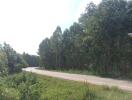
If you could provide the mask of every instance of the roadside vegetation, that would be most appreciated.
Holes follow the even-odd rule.
[[[1,78],[0,83],[0,100],[131,100],[132,96],[132,94],[128,92],[124,92],[114,87],[110,88],[106,86],[99,86],[93,85],[86,83],[87,82],[82,83],[71,81],[54,78],[48,77],[30,73],[20,73],[18,74],[12,75],[5,78]]]
[[[0,76],[4,76],[3,77],[8,75],[16,73],[21,72],[21,69],[25,67],[32,66],[39,66],[39,57],[35,55],[30,55],[25,53],[21,54],[17,53],[9,44],[4,43],[2,46],[0,43]]]
[[[0,76],[8,76],[6,75],[16,73],[21,71],[21,68],[28,66],[27,62],[23,59],[22,55],[21,55],[14,50],[9,44],[4,43],[3,45],[0,45]]]
[[[78,70],[83,71],[87,70],[88,72],[97,73],[102,76],[115,77],[127,77],[132,78],[131,69],[132,71],[132,38],[127,35],[132,32],[132,1],[130,0],[102,0],[102,1],[98,6],[93,3],[88,4],[86,8],[84,13],[81,16],[78,21],[78,23],[73,23],[67,30],[66,28],[64,32],[62,32],[60,27],[58,26],[51,37],[45,39],[40,43],[39,48],[39,52],[41,67],[43,67],[47,69],[56,70]]]
[[[81,16],[78,21],[78,23],[74,23],[62,33],[61,29],[62,28],[58,26],[51,37],[45,39],[40,43],[38,53],[39,56],[34,55],[30,55],[26,53],[20,54],[15,51],[10,45],[5,43],[2,45],[0,45],[0,100],[132,100],[132,93],[120,90],[115,87],[110,88],[106,86],[99,86],[93,85],[86,83],[87,82],[82,83],[54,78],[39,75],[30,73],[25,73],[21,72],[22,68],[29,66],[34,67],[39,66],[44,69],[53,70],[57,70],[73,72],[78,73],[99,75],[103,76],[120,78],[118,77],[132,78],[132,38],[128,36],[128,33],[132,33],[132,1],[128,0],[103,0],[98,6],[93,3],[88,4],[85,11]]]
[[[22,56],[23,56],[23,58],[28,64],[28,66],[33,67],[38,67],[39,65],[39,61],[40,63],[39,58],[39,56],[35,55],[31,55],[27,53],[24,52]]]

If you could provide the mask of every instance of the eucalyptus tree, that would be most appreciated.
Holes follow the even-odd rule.
[[[58,68],[61,68],[62,64],[61,61],[62,63],[61,58],[62,49],[61,51],[62,47],[62,32],[60,26],[57,26],[56,30],[53,32],[53,34],[50,39],[51,43],[51,47],[53,54],[55,62],[55,66]]]
[[[86,9],[86,11],[82,16],[80,19],[80,22],[82,26],[83,26],[86,33],[86,35],[83,40],[84,40],[84,44],[87,48],[89,52],[89,54],[88,54],[91,58],[91,62],[95,68],[94,69],[100,72],[113,74],[113,73],[117,74],[123,73],[121,72],[125,73],[130,70],[129,69],[130,65],[130,61],[128,61],[128,58],[131,50],[130,49],[130,43],[128,35],[127,35],[131,25],[129,20],[132,15],[127,13],[130,6],[128,8],[128,4],[127,1],[123,0],[102,0],[102,2],[97,6],[92,3],[90,3]]]
[[[93,3],[88,4],[85,11],[81,16],[78,23],[75,23],[72,25],[62,33],[61,28],[57,27],[53,34],[49,39],[45,39],[40,45],[39,50],[39,54],[42,62],[45,62],[45,65],[50,66],[52,66],[49,68],[56,69],[54,68],[58,69],[62,68],[67,69],[73,68],[71,69],[81,69],[92,70],[99,73],[113,75],[118,76],[127,74],[132,68],[131,69],[132,62],[131,64],[132,56],[132,41],[128,34],[132,32],[132,27],[131,29],[132,23],[132,5],[131,1],[121,0],[102,0],[102,1],[98,6]]]

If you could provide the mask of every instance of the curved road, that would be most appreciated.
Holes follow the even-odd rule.
[[[48,76],[55,77],[63,79],[71,80],[76,81],[82,82],[86,82],[98,85],[106,85],[112,87],[110,86],[115,86],[121,89],[125,90],[130,91],[132,92],[132,81],[120,80],[118,80],[110,78],[104,78],[97,76],[88,75],[72,74],[67,73],[59,72],[44,70],[37,69],[37,67],[27,67],[29,68],[24,68],[22,69],[23,71],[32,72],[34,73]]]

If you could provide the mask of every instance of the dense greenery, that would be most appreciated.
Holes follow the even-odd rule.
[[[35,55],[30,55],[26,53],[23,53],[23,57],[24,59],[28,64],[28,66],[33,67],[38,67],[39,65],[39,56]]]
[[[91,71],[105,75],[116,76],[116,77],[121,76],[130,76],[130,75],[132,68],[132,61],[131,63],[132,57],[132,38],[128,37],[128,33],[132,32],[132,3],[131,1],[121,0],[102,0],[102,2],[98,5],[96,5],[92,3],[88,4],[85,11],[81,16],[78,23],[74,23],[69,29],[67,29],[63,32],[62,32],[60,27],[58,26],[53,34],[50,38],[47,38],[42,41],[39,46],[39,53],[41,62],[41,66],[48,69],[72,69],[87,70]]]
[[[42,68],[59,70],[68,71],[79,73],[82,71],[85,73],[92,73],[100,75],[107,75],[117,77],[127,76],[132,77],[131,71],[132,69],[132,38],[127,35],[132,32],[132,2],[124,0],[103,0],[98,6],[93,3],[88,4],[85,11],[79,19],[78,23],[74,23],[67,29],[65,29],[63,33],[61,29],[58,25],[51,37],[45,39],[40,43],[38,52],[39,56],[26,54],[27,53],[20,54],[15,51],[10,45],[5,43],[2,45],[0,45],[0,100],[129,100],[132,98],[132,94],[118,89],[114,87],[110,88],[106,86],[99,86],[93,85],[86,83],[87,82],[82,83],[54,78],[38,75],[30,73],[21,73],[13,74],[17,72],[20,72],[23,67],[31,66],[32,67],[39,66],[39,63]]]
[[[22,55],[18,54],[9,44],[4,43],[3,47],[1,44],[0,47],[0,76],[6,76],[8,73],[11,74],[16,72],[20,72],[22,70],[20,69],[27,66],[27,65],[26,61],[23,59]]]
[[[38,100],[38,98],[40,95],[39,96],[40,92],[41,92],[39,86],[40,88],[40,85],[37,80],[36,77],[30,74],[17,74],[15,75],[4,78],[2,78],[4,79],[0,81],[1,82],[0,85],[0,99],[5,100]]]
[[[130,93],[126,93],[113,87],[114,88],[110,88],[106,86],[98,86],[89,84],[84,82],[85,83],[82,83],[71,81],[64,80],[42,76],[30,73],[22,73],[14,75],[13,75],[6,78],[1,78],[0,81],[0,100],[131,100],[132,96],[132,94]]]
[[[22,68],[29,66],[34,67],[40,66],[39,65],[39,56],[33,55],[31,55],[24,53],[22,55],[18,53],[8,44],[4,43],[3,45],[0,45],[0,76],[5,76],[9,74],[14,74],[12,73],[20,72]]]
[[[8,61],[7,56],[2,47],[2,45],[0,45],[0,76],[6,76],[8,72],[7,68],[8,70]]]

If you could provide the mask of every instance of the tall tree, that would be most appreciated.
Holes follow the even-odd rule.
[[[46,39],[40,44],[39,51],[40,57],[42,62],[45,62],[45,65],[50,66],[52,66],[49,68],[56,69],[54,68],[59,69],[60,67],[66,69],[83,69],[90,70],[94,71],[98,73],[112,75],[116,76],[125,75],[130,72],[132,63],[131,64],[132,56],[132,39],[127,34],[132,32],[132,12],[131,14],[132,8],[132,4],[130,1],[122,0],[102,0],[102,1],[98,6],[93,3],[88,4],[85,11],[81,16],[79,19],[79,23],[74,23],[74,24],[70,26],[70,28],[65,30],[62,35],[62,33],[60,27],[57,27],[50,39]]]
[[[63,47],[62,46],[63,50],[63,55],[65,56],[63,56],[65,60],[65,66],[72,68],[72,67],[74,68],[81,67],[81,62],[82,64],[83,58],[82,60],[83,50],[81,49],[82,47],[81,48],[82,44],[82,37],[84,34],[83,29],[78,23],[74,23],[70,28],[69,30],[67,29],[64,31],[62,39],[62,43]]]
[[[52,49],[51,48],[51,42],[50,44],[51,41],[47,38],[45,39],[41,42],[39,46],[39,50],[38,54],[40,55],[40,66],[46,68],[50,68],[55,66],[54,54]]]
[[[22,71],[21,70],[22,67],[26,67],[27,65],[27,64],[20,54],[17,54],[15,50],[13,50],[13,48],[8,44],[4,43],[3,49],[6,54],[8,61],[8,72],[11,73]]]
[[[33,67],[38,67],[39,65],[39,56],[35,55],[30,55],[26,53],[22,53],[24,54],[22,55],[25,61],[27,62],[28,66]]]
[[[51,43],[51,48],[54,54],[55,60],[55,66],[59,68],[61,67],[61,56],[62,50],[61,52],[62,40],[62,32],[60,27],[58,26],[54,32],[53,31],[53,35],[50,39]]]
[[[3,50],[2,46],[0,44],[0,76],[4,76],[7,75],[8,71],[7,73],[7,69],[8,65],[6,64],[8,64],[8,60],[6,54]]]
[[[130,21],[128,17],[129,16],[130,18],[130,15],[127,14],[128,9],[127,8],[127,2],[123,0],[104,0],[96,7],[95,5],[91,4],[88,6],[87,11],[80,19],[80,23],[84,26],[85,32],[88,34],[84,38],[86,45],[88,44],[90,46],[89,49],[89,56],[90,54],[92,59],[93,58],[92,62],[98,71],[101,71],[105,73],[109,73],[113,72],[117,73],[118,70],[119,74],[121,71],[126,72],[126,68],[128,70],[129,62],[127,58],[129,53],[130,53],[130,43],[128,35],[127,35],[129,30],[127,29],[129,28],[127,24],[131,25],[130,24]]]

